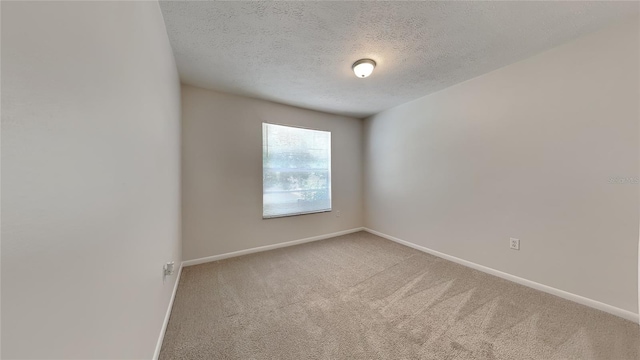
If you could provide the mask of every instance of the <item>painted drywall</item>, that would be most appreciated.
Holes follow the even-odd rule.
[[[265,101],[220,93],[190,86],[182,86],[182,179],[183,253],[184,261],[311,237],[361,227],[363,223],[362,208],[362,120],[297,108]],[[332,145],[332,212],[321,213],[270,219],[262,219],[262,122],[282,124],[331,131]]]
[[[2,359],[148,359],[153,356],[175,281],[175,276],[163,280],[162,267],[167,261],[181,261],[180,228],[180,85],[175,64],[157,2],[6,2],[2,1],[2,232],[1,256],[2,270]]]
[[[633,19],[439,92],[377,114],[365,121],[365,226],[372,229],[434,250],[636,313],[638,308],[638,184],[639,56],[638,19]],[[521,251],[509,250],[509,237],[521,239]]]

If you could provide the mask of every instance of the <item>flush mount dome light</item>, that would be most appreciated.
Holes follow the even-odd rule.
[[[370,59],[361,59],[357,61],[352,65],[352,68],[355,74],[358,78],[363,78],[367,77],[371,74],[374,69],[376,65],[375,61],[374,61]]]

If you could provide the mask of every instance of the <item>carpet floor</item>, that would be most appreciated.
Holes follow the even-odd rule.
[[[364,232],[359,232],[330,239],[184,268],[159,359],[503,359],[611,359],[640,359],[640,329],[635,323],[435,257]]]

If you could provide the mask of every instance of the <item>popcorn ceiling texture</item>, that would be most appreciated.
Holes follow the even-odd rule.
[[[349,116],[364,117],[423,96],[507,65],[601,28],[624,17],[638,12],[639,3],[633,2],[299,2],[209,2],[161,1],[160,3],[182,82],[191,85]],[[361,58],[373,58],[378,65],[372,76],[364,80],[356,78],[351,71],[352,63]]]

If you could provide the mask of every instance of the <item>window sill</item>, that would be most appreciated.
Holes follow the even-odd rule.
[[[304,215],[315,214],[331,212],[333,210],[331,209],[327,209],[323,210],[320,210],[307,212],[290,214],[277,215],[269,216],[265,216],[263,215],[262,219],[264,220],[280,218],[289,217],[299,216]]]

